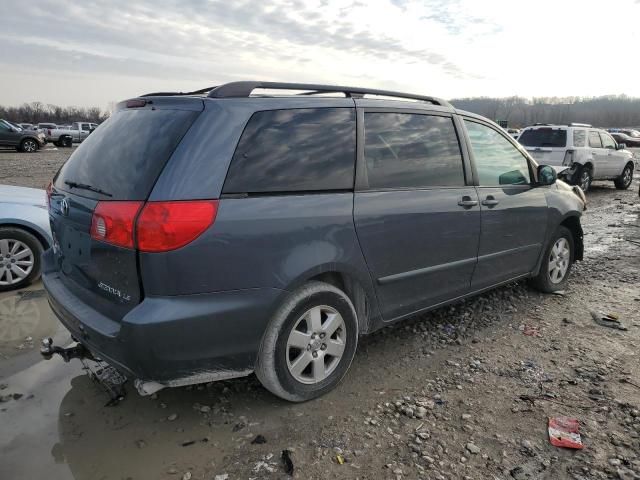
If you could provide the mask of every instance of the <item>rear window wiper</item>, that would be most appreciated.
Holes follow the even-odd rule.
[[[92,191],[112,198],[112,194],[93,186],[72,181],[65,181],[64,183],[70,187],[73,188],[82,189]]]

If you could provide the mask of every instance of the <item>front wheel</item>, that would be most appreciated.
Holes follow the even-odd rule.
[[[43,251],[43,248],[38,239],[28,232],[21,229],[10,227],[2,227],[0,230],[0,291],[12,290],[24,287],[36,280],[40,275],[41,262],[40,257]]]
[[[38,145],[36,141],[32,139],[28,138],[23,140],[20,144],[20,151],[27,153],[32,153],[38,150]]]
[[[559,226],[549,244],[543,258],[541,267],[537,276],[532,280],[532,284],[539,290],[546,293],[552,293],[563,289],[567,282],[574,259],[575,252],[574,247],[574,240],[571,231],[563,226]]]
[[[618,178],[614,180],[615,187],[621,190],[625,190],[629,188],[632,182],[633,178],[633,164],[627,164],[624,169],[622,173]]]
[[[273,317],[265,333],[258,356],[255,372],[264,387],[280,398],[294,402],[300,402],[312,399],[322,395],[333,389],[345,375],[355,355],[358,337],[358,324],[356,312],[350,299],[343,291],[327,283],[313,281],[305,285],[290,295]]]

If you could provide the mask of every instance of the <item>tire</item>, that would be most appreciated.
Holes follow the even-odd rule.
[[[33,153],[37,151],[39,147],[37,141],[31,138],[27,138],[23,140],[22,140],[19,148],[21,152],[28,153]]]
[[[576,173],[575,180],[574,184],[580,186],[585,193],[590,189],[593,179],[593,175],[590,167],[584,164]]]
[[[355,354],[358,338],[358,321],[354,306],[348,296],[341,290],[327,283],[312,281],[291,293],[273,316],[265,332],[258,354],[255,370],[256,375],[264,387],[278,397],[293,402],[302,402],[321,396],[336,387],[348,370]],[[312,314],[319,312],[314,318],[318,323],[311,329]],[[339,356],[330,355],[329,351],[341,352]],[[310,333],[314,331],[323,335],[314,337]],[[330,329],[340,326],[332,334]],[[295,347],[296,342],[301,348]]]
[[[633,164],[629,163],[624,167],[622,174],[618,178],[614,180],[615,187],[620,190],[624,190],[628,189],[631,185],[633,180],[633,175],[634,169]]]
[[[545,293],[552,293],[561,290],[565,287],[570,274],[575,255],[575,245],[573,236],[570,230],[563,226],[559,226],[551,240],[544,254],[541,267],[537,276],[532,279],[531,283],[537,289]],[[565,269],[560,279],[557,275],[558,270],[551,268],[551,262],[557,257],[563,246],[567,246],[568,252],[561,253],[561,261],[566,263],[559,265]],[[557,260],[554,265],[558,265]]]
[[[43,251],[43,247],[39,240],[32,234],[19,228],[9,227],[0,227],[0,291],[5,291],[22,288],[30,284],[40,277],[41,267],[41,255]],[[31,265],[26,265],[27,262],[31,262]]]

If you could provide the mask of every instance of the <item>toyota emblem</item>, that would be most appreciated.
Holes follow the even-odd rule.
[[[61,211],[64,216],[68,216],[69,212],[69,204],[67,199],[65,197],[61,202]]]

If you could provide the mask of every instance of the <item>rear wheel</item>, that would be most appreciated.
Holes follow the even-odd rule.
[[[567,282],[574,259],[574,241],[573,236],[570,230],[563,226],[559,226],[554,235],[545,253],[540,270],[537,276],[532,280],[532,284],[539,290],[546,293],[551,293],[563,289]]]
[[[12,290],[24,287],[30,284],[40,276],[41,262],[40,258],[43,248],[37,238],[30,233],[21,229],[10,227],[4,227],[0,229],[0,291]]]
[[[27,153],[32,153],[38,150],[38,144],[34,139],[28,138],[21,141],[20,146],[20,151]]]
[[[629,163],[625,167],[622,173],[618,178],[614,180],[615,188],[625,190],[631,186],[633,178],[633,164]]]
[[[353,359],[356,350],[358,337],[358,326],[357,317],[352,302],[344,292],[334,286],[321,282],[314,281],[309,283],[292,293],[272,318],[262,342],[258,356],[255,372],[264,387],[279,397],[289,401],[298,402],[309,400],[320,396],[334,388],[346,373]]]

